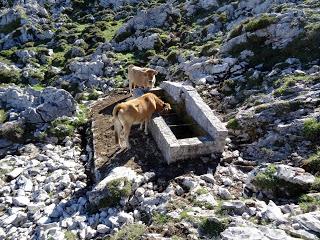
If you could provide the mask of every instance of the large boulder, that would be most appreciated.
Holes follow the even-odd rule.
[[[246,226],[242,226],[244,227],[231,227],[227,228],[224,232],[221,233],[221,239],[224,240],[236,240],[240,239],[259,240],[280,239],[291,240],[298,239],[296,238],[290,237],[290,236],[286,234],[284,230],[276,229],[272,229],[264,227],[259,228]]]
[[[317,212],[311,212],[294,216],[292,218],[293,222],[299,223],[300,226],[305,230],[314,232],[318,234],[320,234],[320,211],[315,211]]]
[[[30,107],[25,110],[22,114],[26,121],[32,123],[37,123],[50,122],[59,117],[66,116],[71,116],[75,114],[76,108],[75,100],[73,98],[70,93],[62,89],[57,89],[52,87],[48,87],[42,91],[40,95],[40,104],[35,107]]]
[[[137,31],[142,31],[151,28],[155,28],[162,27],[168,25],[172,22],[169,18],[171,16],[175,16],[178,14],[170,4],[164,4],[157,7],[144,11],[139,12],[136,16],[132,18],[120,28],[117,32],[115,36],[115,41],[120,42],[124,40],[128,37],[132,35]]]
[[[254,192],[261,192],[270,198],[279,197],[295,197],[300,195],[308,191],[316,178],[312,174],[308,173],[303,169],[298,167],[293,167],[286,165],[281,164],[279,165],[270,164],[268,165],[260,166],[250,172],[248,176],[246,184],[246,188]]]
[[[0,88],[0,107],[7,109],[11,109],[15,112],[20,113],[20,117],[22,117],[29,123],[41,123],[50,122],[55,119],[59,117],[66,116],[71,116],[75,113],[76,109],[76,103],[71,94],[66,91],[62,89],[58,89],[53,87],[48,87],[41,91],[37,91],[30,88],[22,89],[18,87],[10,87],[6,88]]]
[[[96,185],[91,191],[87,193],[89,201],[91,205],[100,208],[115,206],[119,204],[121,200],[128,198],[139,185],[143,178],[143,177],[139,175],[131,169],[126,167],[116,167],[109,173],[107,177],[106,177],[98,183]]]

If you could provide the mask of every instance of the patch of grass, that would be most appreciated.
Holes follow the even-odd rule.
[[[70,231],[65,231],[64,234],[64,238],[67,240],[76,240],[77,238],[77,236],[73,233]]]
[[[60,140],[62,140],[67,136],[72,136],[75,130],[75,127],[73,123],[70,119],[68,119],[61,118],[54,120],[52,123],[52,128],[50,128],[49,132]]]
[[[316,120],[318,119],[312,118],[310,118],[304,122],[303,130],[303,134],[305,138],[311,141],[319,141],[320,131],[320,122]]]
[[[46,87],[40,84],[35,84],[37,85],[33,85],[32,88],[33,89],[37,91],[41,91]]]
[[[21,80],[21,73],[19,71],[11,69],[2,68],[1,70],[0,68],[0,78],[2,83],[16,83],[16,84],[20,82]]]
[[[315,173],[320,172],[320,150],[317,151],[317,152],[311,155],[308,159],[303,162],[304,167],[311,172]]]
[[[258,187],[271,190],[275,188],[278,183],[278,179],[276,179],[275,175],[276,171],[276,167],[274,164],[270,164],[266,169],[264,172],[262,172],[258,173],[254,180],[254,181]]]
[[[4,109],[0,109],[0,124],[4,123],[6,121],[7,117],[6,111]]]
[[[208,192],[208,190],[204,188],[199,188],[198,190],[197,188],[196,194],[200,195],[205,194],[209,193]]]
[[[320,192],[320,177],[316,177],[315,181],[313,182],[311,186],[311,190],[313,190],[317,192]]]
[[[108,194],[109,195],[105,198],[101,199],[98,205],[99,209],[100,208],[114,207],[118,205],[122,197],[129,197],[132,192],[132,186],[128,179],[126,178],[120,178],[111,181],[107,184]]]
[[[249,22],[244,25],[244,30],[247,32],[253,32],[257,30],[265,28],[270,25],[275,23],[277,20],[278,19],[274,16],[267,15],[265,14],[260,17],[250,20]]]
[[[215,218],[204,218],[200,223],[200,228],[203,233],[209,237],[212,238],[218,237],[222,231],[223,232],[226,229],[229,221],[227,219],[219,220]]]
[[[233,118],[229,120],[226,126],[227,128],[234,129],[238,129],[239,128],[239,124],[236,118]]]
[[[93,89],[94,90],[90,91],[87,97],[88,100],[97,100],[99,97],[99,92],[97,90]]]
[[[152,220],[154,224],[160,225],[164,225],[173,220],[172,219],[170,216],[169,216],[165,214],[162,214],[157,212],[152,215]]]
[[[299,205],[301,209],[304,213],[314,211],[320,208],[320,199],[313,196],[311,195],[313,194],[304,194],[306,195],[302,195],[299,199]]]
[[[110,240],[140,240],[142,236],[146,230],[146,226],[142,224],[129,224],[131,225],[127,225],[121,228],[120,231],[110,238]]]
[[[112,40],[115,35],[115,34],[119,29],[122,26],[123,22],[121,21],[111,21],[113,22],[108,22],[105,30],[103,30],[102,34],[105,38],[105,39],[109,41]]]

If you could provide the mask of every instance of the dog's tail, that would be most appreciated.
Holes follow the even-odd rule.
[[[118,114],[121,108],[119,105],[116,105],[113,110],[113,121],[114,125],[115,139],[115,143],[118,144],[120,143],[120,134],[122,129],[122,125],[118,117]]]

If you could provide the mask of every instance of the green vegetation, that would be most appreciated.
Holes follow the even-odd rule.
[[[265,14],[261,16],[253,19],[249,19],[236,26],[231,30],[229,34],[229,38],[233,38],[239,36],[243,31],[246,32],[253,32],[257,30],[265,28],[272,24],[274,24],[277,20],[278,19],[274,16],[272,16]]]
[[[128,179],[126,178],[121,178],[110,181],[107,185],[108,193],[108,197],[101,199],[98,206],[100,208],[114,207],[118,205],[122,197],[129,197],[132,192],[132,186]]]
[[[259,29],[261,29],[265,28],[270,25],[275,23],[277,20],[278,19],[274,16],[266,15],[262,15],[261,17],[250,20],[249,22],[244,25],[244,30],[247,32],[253,32]]]
[[[1,69],[0,70],[0,78],[2,83],[16,83],[16,84],[20,82],[21,80],[21,74],[18,70],[3,68]]]
[[[90,91],[87,97],[88,100],[97,100],[99,97],[99,92],[97,90],[93,89],[94,90]]]
[[[44,86],[40,84],[35,84],[37,85],[33,85],[32,88],[33,89],[37,91],[42,91],[45,87]]]
[[[208,190],[204,188],[199,188],[198,190],[197,188],[196,194],[200,195],[205,194],[209,193],[208,192]]]
[[[236,118],[233,118],[229,120],[226,126],[227,128],[234,129],[238,129],[239,128],[239,124]]]
[[[311,190],[313,190],[317,192],[320,192],[320,177],[316,177],[315,181],[313,182],[311,186]]]
[[[77,236],[73,233],[71,231],[67,231],[65,232],[64,233],[64,238],[67,240],[76,240],[77,238]]]
[[[320,200],[319,196],[317,197],[316,197],[311,194],[304,194],[306,195],[302,195],[299,199],[299,205],[303,212],[309,212],[314,211],[320,208]]]
[[[200,224],[200,228],[203,232],[206,235],[211,238],[218,237],[222,231],[223,232],[226,229],[229,221],[226,219],[221,220],[214,218],[206,218],[202,220]]]
[[[57,119],[52,122],[52,128],[50,128],[49,132],[53,135],[57,137],[59,140],[63,140],[66,136],[71,136],[74,134],[75,128],[75,127],[72,121],[68,119],[64,118],[60,119]]]
[[[320,172],[320,150],[317,151],[317,152],[312,155],[306,160],[304,162],[304,164],[303,162],[305,168],[311,172],[315,173]]]
[[[140,240],[146,229],[146,226],[142,224],[131,224],[125,226],[118,232],[113,236],[109,239],[112,240]]]
[[[111,21],[113,22],[108,22],[106,25],[105,30],[103,30],[102,34],[106,40],[111,41],[115,34],[119,29],[122,26],[123,22],[121,21]]]
[[[255,184],[259,187],[265,189],[273,190],[277,187],[278,181],[278,180],[275,176],[276,171],[276,167],[274,164],[270,164],[266,169],[264,172],[262,172],[258,173],[254,180]]]
[[[7,117],[7,115],[4,109],[0,109],[0,124],[4,123],[6,121]]]
[[[316,120],[318,119],[313,118],[306,120],[304,123],[303,130],[303,134],[305,138],[311,141],[319,141],[320,131],[320,122]]]
[[[172,219],[170,216],[169,216],[165,214],[162,214],[157,212],[152,215],[152,220],[154,224],[160,225],[164,225],[173,220]]]
[[[77,128],[84,126],[87,122],[88,120],[88,110],[84,105],[80,104],[79,105],[79,109],[78,107],[76,117],[72,119],[67,117],[55,119],[51,124],[51,128],[49,129],[49,133],[57,137],[60,141],[62,140],[67,136],[72,136]]]

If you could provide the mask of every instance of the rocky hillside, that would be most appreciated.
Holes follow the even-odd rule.
[[[0,239],[237,239],[320,239],[320,4],[318,0],[149,0],[0,0]],[[223,156],[204,157],[197,161],[207,169],[205,175],[190,171],[167,182],[155,179],[153,172],[137,172],[125,167],[114,168],[106,179],[96,185],[92,184],[89,170],[92,157],[90,137],[90,106],[98,99],[106,96],[116,88],[126,88],[128,84],[126,74],[128,64],[151,67],[158,70],[157,81],[183,81],[194,86],[206,102],[227,126],[229,135]],[[108,190],[108,197],[94,205],[101,188]],[[210,160],[220,163],[213,170],[210,164]]]

